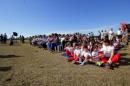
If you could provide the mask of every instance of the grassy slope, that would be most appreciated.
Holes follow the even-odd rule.
[[[0,70],[0,86],[130,86],[130,71],[129,73],[130,67],[130,62],[125,63],[127,64],[123,64],[118,68],[117,68],[114,70],[109,70],[102,68],[97,67],[92,65],[81,66],[79,65],[75,65],[71,63],[66,62],[66,61],[59,53],[53,54],[51,54],[47,51],[30,46],[27,44],[23,44],[25,45],[19,45],[11,47],[6,45],[0,45],[0,69],[4,67],[10,67],[11,69],[3,71]],[[123,55],[122,59],[123,58],[125,58],[125,60],[130,61],[130,56],[129,58],[130,52],[130,46],[127,47],[122,49],[121,51]]]

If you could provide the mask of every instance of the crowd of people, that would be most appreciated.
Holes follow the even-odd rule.
[[[64,56],[68,62],[76,63],[77,65],[77,63],[83,66],[84,65],[91,63],[93,63],[98,66],[104,66],[108,68],[113,69],[113,67],[118,66],[119,64],[119,62],[118,62],[121,56],[120,52],[119,54],[118,51],[119,49],[126,45],[128,45],[129,39],[129,33],[127,29],[126,29],[123,31],[120,27],[117,32],[114,32],[112,28],[111,27],[110,31],[99,31],[99,36],[94,36],[94,34],[93,32],[86,34],[77,33],[71,34],[59,34],[55,33],[48,36],[44,35],[41,35],[30,37],[30,44],[32,44],[34,46],[38,46],[38,47],[47,49],[52,53],[58,51],[66,52],[64,54]]]

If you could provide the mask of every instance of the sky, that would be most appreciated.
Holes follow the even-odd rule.
[[[6,33],[11,36],[12,32],[17,32],[21,35],[29,36],[31,35],[44,34],[48,34],[53,32],[64,33],[69,33],[78,32],[85,33],[92,32],[97,33],[98,30],[114,28],[114,30],[117,30],[120,23],[124,22],[126,23],[130,23],[130,0],[0,0],[0,33]]]

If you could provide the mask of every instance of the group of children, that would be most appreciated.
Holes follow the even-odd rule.
[[[100,43],[91,43],[93,42],[78,44],[80,43],[73,43],[73,45],[72,45],[68,42],[65,48],[65,56],[68,61],[74,63],[74,64],[77,63],[83,66],[84,65],[89,63],[93,63],[98,66],[104,66],[111,69],[115,66],[117,66],[119,63],[118,62],[121,56],[117,51],[116,53],[116,49],[119,49],[120,47],[120,43],[119,45],[118,40],[115,46],[113,42],[112,44],[110,40],[105,40]]]

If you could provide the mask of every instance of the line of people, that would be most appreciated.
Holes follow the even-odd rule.
[[[41,35],[30,37],[30,44],[41,47],[45,48],[49,48],[47,49],[52,52],[57,50],[59,51],[63,51],[63,48],[64,50],[66,44],[68,43],[66,42],[70,42],[72,46],[73,43],[77,43],[88,42],[89,40],[93,40],[98,41],[105,39],[110,39],[108,40],[112,41],[112,39],[117,39],[118,36],[118,40],[119,38],[121,42],[127,44],[128,46],[128,38],[129,40],[128,32],[123,32],[119,27],[119,29],[116,34],[113,30],[112,28],[111,30],[107,32],[108,31],[99,31],[99,36],[94,36],[94,33],[90,32],[92,33],[84,34],[77,33],[73,34],[52,34],[48,36],[44,35]]]

